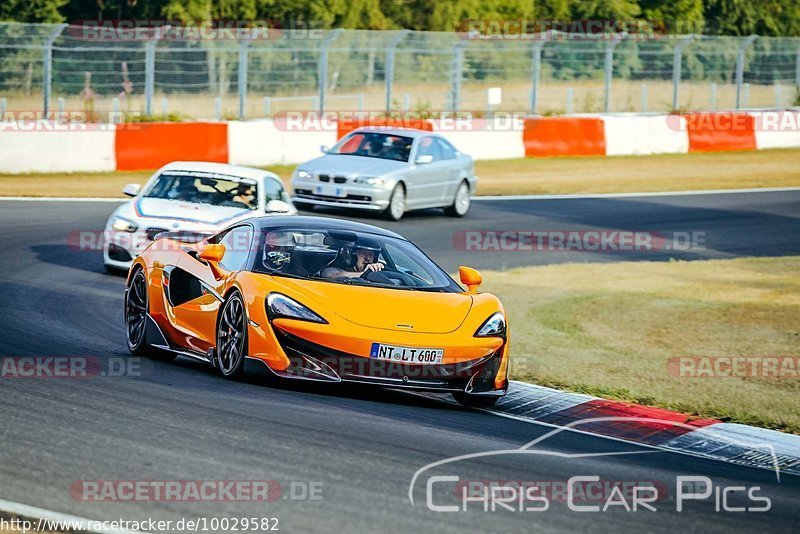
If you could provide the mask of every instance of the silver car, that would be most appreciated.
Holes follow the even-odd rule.
[[[293,203],[298,209],[311,209],[315,206],[353,208],[379,212],[391,220],[399,220],[407,210],[438,207],[444,207],[447,214],[456,217],[464,217],[470,208],[470,197],[477,184],[472,158],[454,148],[452,144],[440,135],[425,131],[405,129],[363,128],[351,132],[330,149],[323,148],[324,155],[299,165],[292,175]]]

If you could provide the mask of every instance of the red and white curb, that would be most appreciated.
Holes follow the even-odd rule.
[[[738,424],[725,423],[716,419],[701,418],[669,410],[568,392],[522,382],[512,381],[507,395],[498,401],[495,406],[482,410],[499,416],[571,430],[689,455],[775,471],[778,476],[784,473],[800,475],[800,436]]]

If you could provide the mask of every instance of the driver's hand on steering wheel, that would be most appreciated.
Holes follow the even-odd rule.
[[[363,272],[363,273],[372,272],[377,272],[383,270],[385,266],[384,264],[380,262],[376,262],[376,263],[367,264]]]

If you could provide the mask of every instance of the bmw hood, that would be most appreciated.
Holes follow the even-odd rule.
[[[239,208],[195,203],[166,199],[140,197],[133,200],[116,214],[125,217],[125,212],[137,219],[153,219],[153,222],[166,223],[170,229],[195,229],[199,227],[214,228],[221,228],[239,219],[243,219],[255,215],[255,211]]]
[[[409,164],[405,162],[369,157],[346,155],[327,154],[327,155],[311,160],[298,167],[303,170],[314,173],[324,173],[365,176],[380,176],[406,168]]]
[[[452,332],[459,328],[467,317],[472,307],[473,301],[471,296],[460,293],[445,293],[356,286],[329,282],[296,280],[288,278],[274,277],[287,288],[287,295],[298,300],[313,310],[317,304],[351,322],[363,326],[412,333],[425,333],[442,334]],[[319,306],[314,310],[324,316],[324,312]]]

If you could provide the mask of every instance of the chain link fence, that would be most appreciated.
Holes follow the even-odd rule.
[[[281,34],[267,39],[187,39],[164,26],[146,39],[128,40],[87,33],[82,26],[0,23],[0,111],[80,111],[99,116],[112,111],[131,112],[161,119],[197,118],[216,119],[271,117],[284,110],[365,111],[469,111],[477,113],[500,111],[547,114],[609,112],[657,112],[698,109],[739,109],[794,106],[800,103],[800,38],[665,36],[643,39],[638,36],[606,35],[596,38],[577,38],[551,32],[536,39],[466,39],[462,34],[439,32],[336,30]],[[487,90],[496,86],[502,89],[502,102],[488,105]]]

